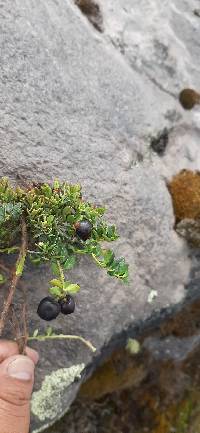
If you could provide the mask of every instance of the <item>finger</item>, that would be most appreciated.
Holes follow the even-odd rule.
[[[28,433],[30,421],[30,401],[34,379],[34,372],[35,364],[28,356],[18,355],[14,355],[3,361],[0,365],[0,417],[1,433],[6,433],[10,432],[15,433]]]
[[[7,358],[11,356],[15,355],[19,353],[18,348],[18,346],[16,342],[5,340],[0,340],[0,363],[4,361]]]
[[[39,355],[37,351],[29,347],[26,347],[25,350],[25,354],[33,361],[35,365],[38,363],[39,359]]]
[[[0,340],[0,363],[4,361],[7,358],[11,356],[19,354],[19,351],[17,343],[12,341],[6,340]],[[38,354],[34,349],[27,347],[26,346],[25,352],[27,355],[34,363],[36,365],[39,359],[39,355]]]

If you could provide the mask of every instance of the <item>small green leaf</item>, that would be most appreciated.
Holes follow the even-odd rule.
[[[50,279],[50,283],[53,287],[57,287],[56,286],[62,289],[63,286],[62,281],[61,281],[57,279],[52,279],[51,281]]]
[[[71,224],[75,222],[76,220],[76,219],[75,215],[68,215],[67,218],[67,222],[71,223]]]
[[[37,328],[35,331],[34,329],[33,336],[33,337],[37,337],[37,336],[39,332],[39,330]]]
[[[111,263],[113,262],[115,255],[114,257],[114,252],[111,250],[103,250],[104,262],[106,266],[111,265]]]
[[[75,256],[70,256],[64,263],[63,265],[62,265],[65,270],[67,270],[71,269],[75,266],[76,260]]]
[[[62,295],[62,290],[61,288],[57,286],[54,286],[49,288],[49,292],[52,296],[59,297]]]
[[[107,234],[107,238],[111,240],[115,240],[118,239],[119,236],[118,235],[116,231],[116,226],[114,225],[110,225],[112,226],[108,226],[106,236]]]
[[[6,279],[1,273],[0,275],[0,284],[3,284],[6,280]]]
[[[51,262],[51,267],[53,274],[58,275],[56,276],[60,276],[60,273],[59,268],[57,264],[58,263],[53,262],[52,264]]]
[[[46,197],[51,197],[52,193],[52,189],[51,188],[48,184],[45,184],[41,186],[41,190],[44,194]]]
[[[54,216],[53,215],[49,215],[47,218],[47,223],[51,225],[54,220]]]
[[[46,331],[46,335],[49,336],[51,336],[53,334],[53,330],[52,327],[48,326],[50,327],[47,327]]]
[[[72,207],[68,206],[67,206],[63,209],[62,214],[64,218],[73,213],[73,211]]]
[[[95,208],[95,210],[98,214],[100,216],[104,215],[104,214],[106,210],[106,208],[104,207],[99,207]]]
[[[59,181],[56,179],[55,180],[53,184],[53,188],[55,189],[59,189],[60,185]]]
[[[13,253],[15,253],[18,249],[19,251],[19,247],[15,246],[14,246],[12,247],[11,247],[0,249],[0,252],[4,253],[4,252],[8,254]]]
[[[74,284],[67,282],[65,282],[64,287],[64,289],[63,289],[65,293],[75,294],[78,293],[79,289],[80,291],[80,286],[78,284]]]
[[[42,260],[41,257],[36,257],[32,255],[28,256],[30,257],[30,260],[33,264],[38,265],[40,264]]]

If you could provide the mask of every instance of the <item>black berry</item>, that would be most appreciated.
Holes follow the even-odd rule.
[[[73,297],[69,295],[66,298],[60,301],[61,309],[61,313],[63,313],[65,315],[73,313],[75,309],[75,302]]]
[[[80,239],[84,240],[84,241],[88,239],[91,235],[92,229],[92,225],[89,221],[85,220],[79,222],[77,222],[75,226],[76,230],[76,233]]]
[[[38,306],[37,313],[41,319],[48,321],[50,321],[56,318],[60,312],[61,311],[61,307],[59,303],[54,299],[50,297],[44,297],[40,302]]]

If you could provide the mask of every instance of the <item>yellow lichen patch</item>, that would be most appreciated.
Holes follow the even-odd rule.
[[[200,173],[187,170],[184,170],[175,176],[168,185],[168,188],[172,197],[174,211],[177,222],[187,218],[188,219],[192,219],[194,220],[200,218]]]
[[[80,395],[88,398],[95,399],[101,398],[103,396],[111,393],[117,390],[125,389],[126,387],[135,386],[141,382],[146,375],[145,371],[144,366],[134,359],[133,355],[128,354],[126,350],[120,350],[114,353],[108,361],[100,367],[98,368],[97,372],[94,373],[90,379],[81,386]]]

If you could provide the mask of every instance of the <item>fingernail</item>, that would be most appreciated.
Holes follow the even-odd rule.
[[[33,361],[28,358],[29,357],[22,356],[20,357],[19,357],[14,360],[8,365],[7,372],[9,376],[20,380],[24,380],[27,381],[32,379],[34,371],[34,365]]]

